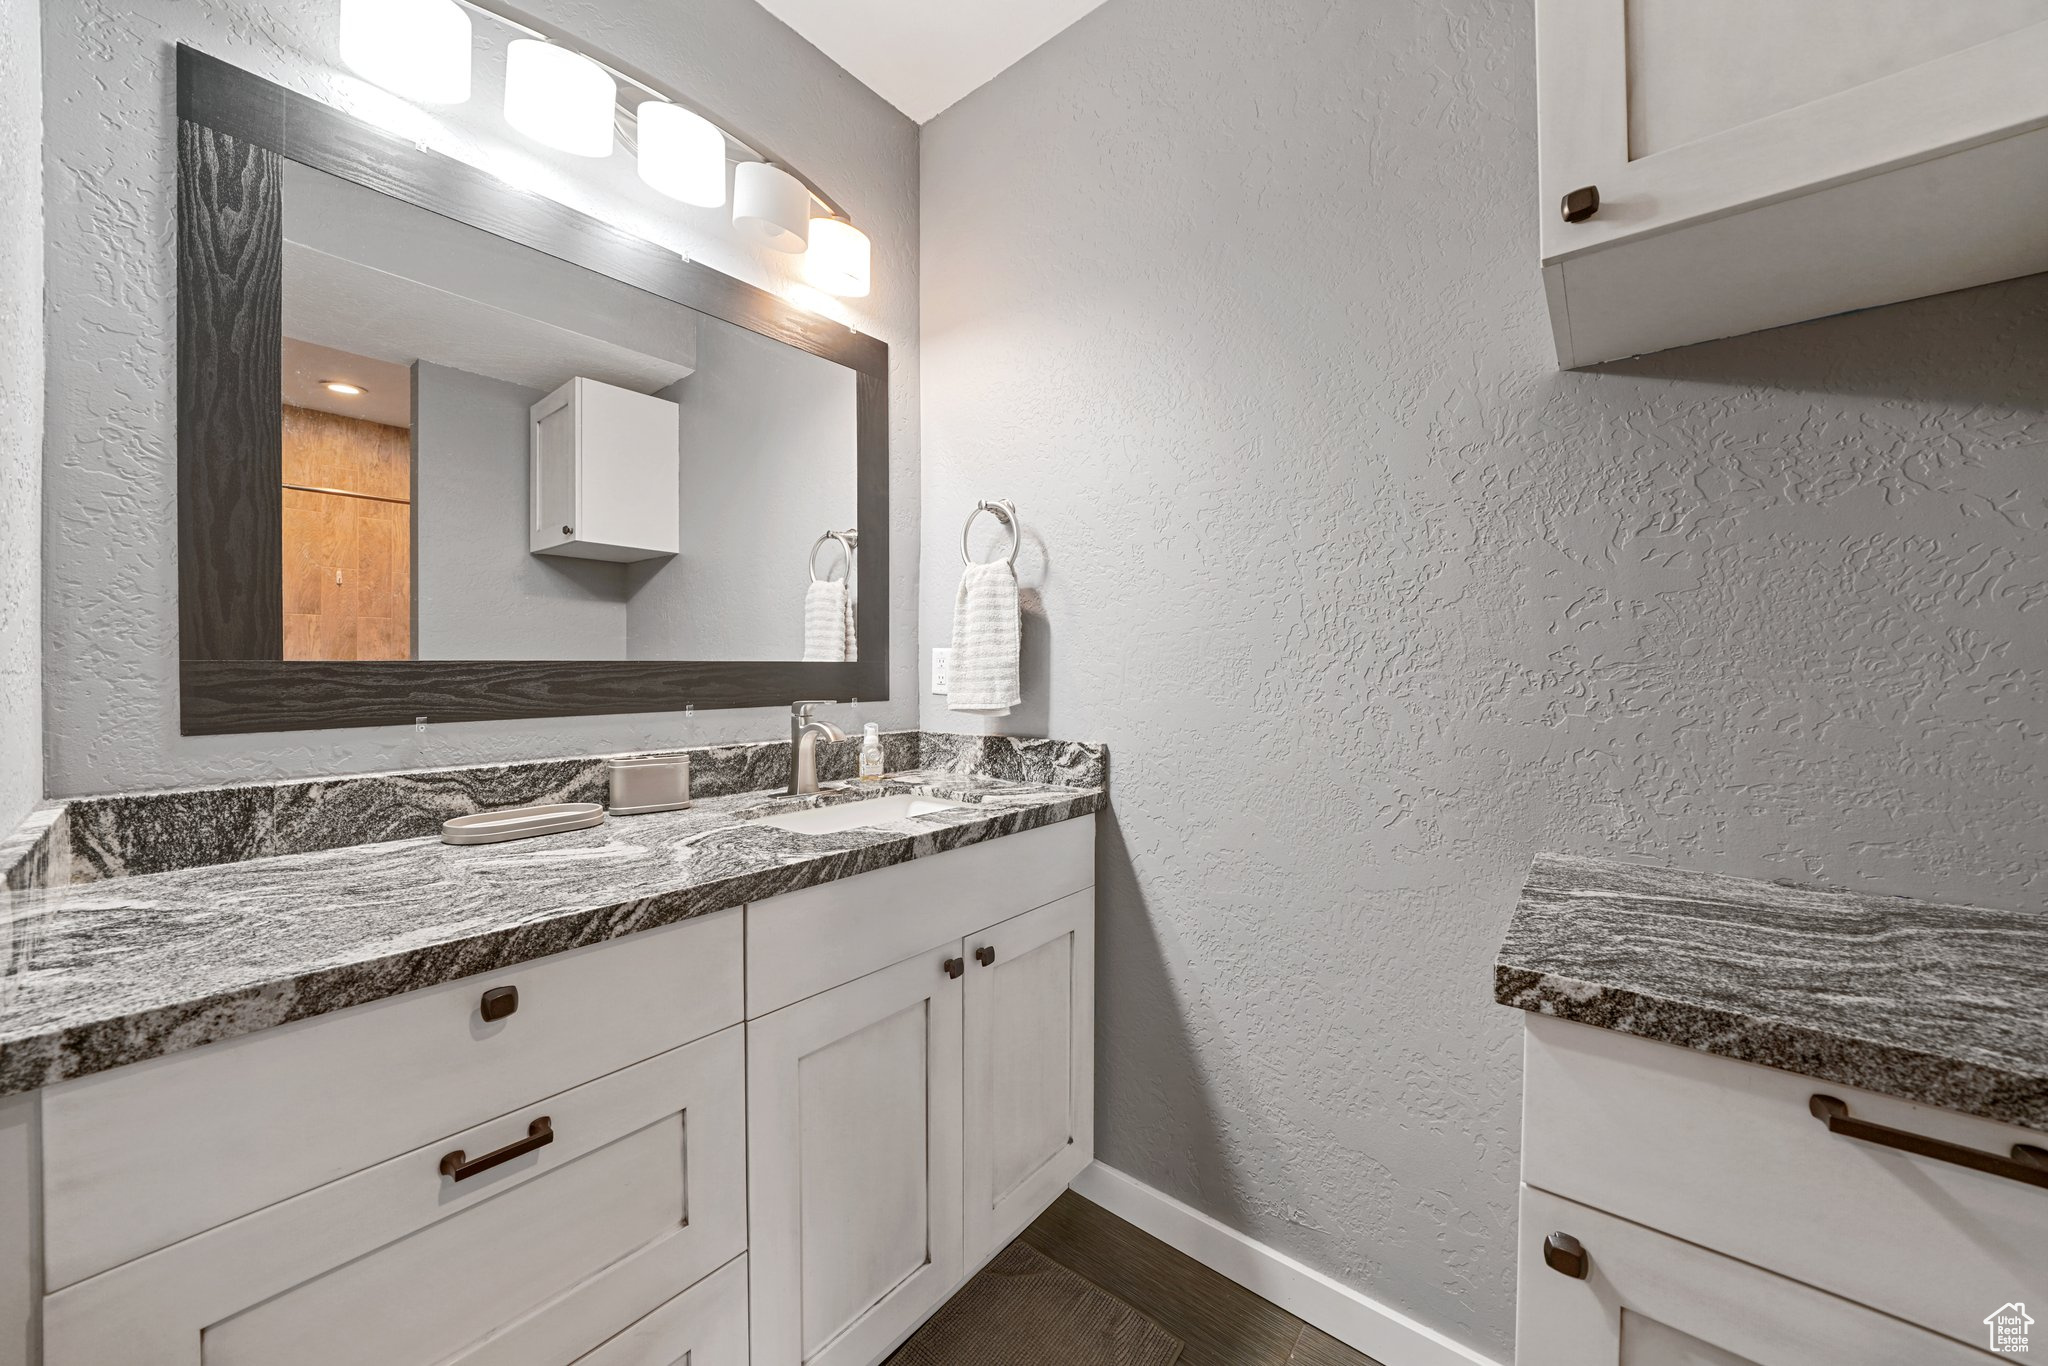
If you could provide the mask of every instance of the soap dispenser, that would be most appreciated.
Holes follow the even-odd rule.
[[[878,723],[870,722],[864,726],[863,737],[859,755],[859,779],[863,782],[878,782],[882,779],[884,770],[884,755]]]

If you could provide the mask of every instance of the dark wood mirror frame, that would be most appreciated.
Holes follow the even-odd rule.
[[[882,700],[888,697],[889,478],[886,344],[636,237],[435,153],[185,46],[178,46],[178,494],[182,732],[220,734],[453,721],[782,705],[797,699]],[[283,659],[281,440],[282,162],[289,159],[531,247],[845,366],[856,378],[859,565],[863,586],[857,608],[857,662],[647,661],[456,661],[302,662]]]

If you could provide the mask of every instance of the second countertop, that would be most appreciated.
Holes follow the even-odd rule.
[[[1680,871],[1603,859],[1546,854],[1536,857],[1494,969],[1496,1000],[1505,1005],[2008,1123],[2048,1131],[2048,913],[1981,908]]]

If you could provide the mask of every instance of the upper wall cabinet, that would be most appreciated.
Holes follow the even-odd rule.
[[[2048,0],[1720,0],[1537,0],[1542,248],[1546,291],[1561,366],[1580,366],[2048,270]]]

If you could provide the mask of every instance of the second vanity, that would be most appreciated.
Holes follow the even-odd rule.
[[[925,773],[883,787],[946,800],[947,808],[814,835],[758,825],[760,815],[818,803],[741,794],[563,836],[466,850],[421,840],[346,847],[21,893],[12,914],[18,968],[0,1055],[0,1203],[40,1208],[37,1246],[4,1248],[5,1267],[32,1269],[46,1366],[379,1362],[612,1366],[866,1366],[881,1359],[1056,1196],[1092,1158],[1094,824],[1102,793],[1099,751],[1082,785]]]
[[[1536,859],[1495,970],[1498,1001],[1526,1010],[1516,1362],[1526,1366],[1959,1366],[2009,1351],[2048,1297],[2048,922],[2037,912],[2000,911],[1676,871],[1591,858],[1544,855]]]

